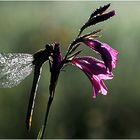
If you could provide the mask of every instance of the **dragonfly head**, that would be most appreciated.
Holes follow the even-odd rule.
[[[45,49],[46,47],[46,51],[48,52],[49,55],[50,52],[50,55],[53,51],[53,45],[49,44],[46,44]]]
[[[45,47],[45,49],[43,49],[37,52],[33,55],[34,59],[32,63],[35,65],[43,66],[41,65],[46,61],[48,61],[50,56],[52,55],[53,51],[53,46],[49,44],[48,43]]]

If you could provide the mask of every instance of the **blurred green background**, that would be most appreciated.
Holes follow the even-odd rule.
[[[139,65],[140,53],[140,2],[111,2],[111,9],[116,9],[116,16],[105,22],[87,30],[91,31],[102,28],[102,37],[98,39],[103,42],[106,42],[115,49],[119,51],[119,55],[117,67],[114,71],[114,79],[105,82],[109,90],[107,96],[99,95],[94,101],[92,98],[92,90],[91,85],[87,77],[78,69],[72,66],[68,66],[61,74],[58,83],[55,96],[49,117],[45,138],[140,138],[140,63]],[[109,2],[77,2],[73,1],[69,2],[51,2],[48,1],[44,2],[0,2],[0,52],[11,53],[17,52],[28,53],[32,54],[44,47],[46,43],[60,42],[63,54],[64,54],[69,43],[73,40],[82,24],[87,20],[93,9],[100,7],[108,3]],[[32,127],[30,133],[28,133],[25,123],[26,114],[32,83],[33,74],[32,74],[16,87],[9,89],[0,89],[0,138],[36,138],[39,130],[43,122],[48,98],[49,74],[48,66],[47,64],[43,66],[42,76],[39,84],[36,101]],[[81,47],[85,50],[83,54],[94,55],[87,47]]]

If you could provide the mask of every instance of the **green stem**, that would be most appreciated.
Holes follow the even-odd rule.
[[[69,45],[68,49],[64,58],[64,61],[66,61],[69,54],[72,48],[73,44],[77,38],[81,35],[82,31],[81,33],[81,29],[78,34],[75,39],[75,40],[74,39],[70,45]]]
[[[46,112],[43,126],[41,130],[41,133],[39,137],[41,138],[39,139],[43,139],[46,128],[48,117],[49,113],[52,103],[52,102],[54,98],[55,89],[59,74],[59,72],[58,72],[56,77],[54,78],[52,73],[51,78],[51,80],[49,90],[50,94],[47,106],[47,108]],[[54,79],[55,82],[53,82]]]
[[[48,102],[46,113],[44,122],[41,136],[39,137],[42,139],[43,139],[46,128],[47,122],[48,117],[50,109],[54,96],[52,93],[52,96],[50,95]]]

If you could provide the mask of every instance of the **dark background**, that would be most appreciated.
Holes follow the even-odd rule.
[[[116,9],[116,16],[111,19],[92,28],[88,29],[89,32],[98,29],[103,29],[102,36],[99,40],[107,43],[119,52],[117,68],[113,71],[114,75],[114,79],[105,82],[109,90],[107,96],[99,95],[94,101],[92,98],[92,90],[90,82],[86,76],[78,69],[72,66],[67,67],[61,74],[58,83],[54,100],[49,117],[45,138],[140,138],[140,63],[139,65],[140,53],[140,2],[111,2],[111,9]],[[64,54],[68,45],[74,38],[76,36],[81,25],[87,20],[93,9],[97,8],[108,3],[109,2],[73,2],[49,2],[0,2],[0,52],[10,53],[34,53],[45,46],[46,43],[60,42],[63,53]],[[48,66],[47,64],[43,66],[42,76],[39,84],[33,119],[33,124],[30,133],[27,131],[25,123],[26,114],[32,81],[33,76],[32,74],[19,85],[10,89],[0,89],[0,138],[36,138],[39,130],[43,122],[47,103],[48,95],[49,78],[50,76]],[[84,52],[83,54],[94,55],[89,49],[83,46]]]

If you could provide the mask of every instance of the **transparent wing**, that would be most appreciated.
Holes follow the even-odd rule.
[[[0,53],[0,88],[10,88],[17,85],[24,79],[32,72],[32,66],[33,56],[31,54],[17,53],[7,53],[9,54],[4,53]]]

